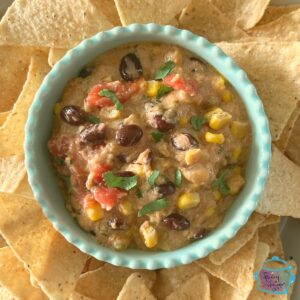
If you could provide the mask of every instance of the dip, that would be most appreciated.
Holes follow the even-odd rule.
[[[84,68],[77,77],[67,84],[60,102],[56,104],[54,110],[55,126],[48,147],[65,195],[67,208],[84,230],[90,232],[100,244],[119,250],[128,248],[174,250],[203,237],[221,222],[225,213],[245,183],[243,175],[251,139],[251,130],[243,104],[231,86],[210,66],[186,50],[171,45],[147,43],[141,43],[118,48],[101,55],[92,63]]]

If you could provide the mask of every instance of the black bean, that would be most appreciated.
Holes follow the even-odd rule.
[[[91,75],[93,71],[93,68],[91,67],[85,67],[79,72],[78,76],[82,78],[85,78]]]
[[[60,113],[62,119],[68,124],[78,126],[84,124],[86,120],[85,121],[85,117],[86,113],[78,106],[74,105],[68,105],[63,108]]]
[[[116,133],[115,139],[118,145],[123,146],[125,147],[134,145],[139,142],[143,135],[143,131],[139,126],[132,124],[128,125],[125,125],[118,129]]]
[[[157,190],[159,194],[163,196],[167,196],[172,195],[175,191],[175,185],[171,182],[166,182],[168,183],[164,183],[157,186]]]
[[[133,172],[129,171],[119,171],[121,172],[117,172],[116,175],[120,177],[131,177],[135,175]]]
[[[123,220],[116,216],[111,217],[107,222],[107,225],[112,229],[120,229],[122,228],[124,224]]]
[[[80,142],[85,143],[92,143],[94,144],[101,143],[105,137],[105,131],[106,125],[103,123],[99,123],[101,124],[97,124],[91,125],[85,128],[81,131],[79,135],[80,137]]]
[[[190,222],[183,216],[177,213],[173,213],[169,215],[165,217],[164,217],[162,221],[165,226],[172,230],[180,231],[188,229],[190,226]]]
[[[193,147],[198,146],[198,142],[191,134],[187,133],[181,133],[174,135],[171,139],[172,144],[176,149],[181,151],[185,151]]]
[[[132,81],[139,78],[143,75],[143,69],[140,61],[138,57],[133,53],[128,53],[128,54],[124,56],[121,60],[119,68],[119,71],[122,78],[126,81]]]
[[[158,115],[154,117],[154,124],[155,128],[162,132],[167,132],[173,129],[176,126],[172,123],[169,123],[165,121],[162,117],[162,115]]]

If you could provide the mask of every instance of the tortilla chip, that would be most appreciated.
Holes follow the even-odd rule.
[[[298,79],[300,76],[300,42],[290,43],[237,43],[224,43],[218,44],[228,55],[232,57],[241,68],[244,69],[256,87],[259,94],[264,104],[265,111],[269,118],[271,134],[274,141],[278,140],[291,115],[295,109],[300,98],[300,82]]]
[[[213,265],[208,258],[202,259],[197,261],[197,263],[213,276],[218,278],[224,281],[228,284],[235,288],[240,288],[246,291],[251,291],[253,284],[253,277],[254,265],[258,240],[257,233],[252,239],[235,254],[221,265]]]
[[[261,267],[264,262],[269,256],[270,251],[270,247],[268,243],[263,242],[259,241],[257,247],[255,263],[254,267],[254,271],[258,271]]]
[[[225,41],[223,40],[229,41],[247,37],[248,35],[242,30],[236,26],[222,13],[214,6],[213,6],[209,0],[204,0],[200,1],[196,0],[193,0],[191,4],[185,9],[183,11],[179,19],[180,27],[191,31],[208,39],[212,42]]]
[[[122,25],[128,25],[134,23],[155,23],[163,25],[167,24],[187,6],[192,0],[163,0],[159,1],[147,0],[114,0],[121,20]]]
[[[115,300],[120,292],[127,279],[131,274],[135,272],[134,270],[128,268],[118,267],[113,266],[109,264],[106,264],[99,268],[99,269],[82,274],[79,279],[75,288],[76,292],[86,297],[91,297],[89,298],[96,299]],[[150,282],[149,287],[154,283],[156,276],[154,271],[143,270],[139,270],[139,272],[143,277],[145,281]]]
[[[143,279],[143,276],[139,273],[134,273],[129,276],[124,285],[117,298],[117,300],[127,300],[131,299],[142,300],[156,300],[156,298],[149,289]]]
[[[29,275],[23,264],[16,258],[8,246],[0,249],[0,284],[6,288],[10,291],[12,295],[19,299],[23,299],[38,300],[48,299],[44,293],[39,289],[34,287],[30,284]]]
[[[34,278],[39,284],[44,293],[52,299],[67,299],[72,292],[88,257],[70,244],[54,229],[50,223],[44,216],[40,208],[35,200],[11,194],[0,193],[0,231],[15,254],[24,264]]]
[[[72,1],[58,0],[54,1],[34,0],[29,1],[21,0],[15,0],[2,19],[0,26],[0,44],[17,45],[27,45],[41,47],[71,48],[77,44],[82,40],[95,34],[113,27],[112,23],[108,21],[105,15],[101,12],[100,5],[95,5],[92,0],[76,0]]]
[[[5,122],[7,118],[11,112],[12,111],[8,111],[6,112],[0,112],[0,127],[3,126],[3,125]]]
[[[260,228],[258,232],[259,234],[259,241],[264,243],[268,245],[269,246],[269,250],[270,256],[276,255],[275,256],[283,257],[284,255],[282,242],[280,238],[279,227],[278,229],[278,224],[275,224],[266,226]]]
[[[1,67],[0,78],[0,112],[4,112],[8,111],[12,109],[13,105],[21,91],[24,83],[26,79],[29,66],[32,54],[34,52],[32,49],[25,47],[14,47],[5,45],[0,47],[0,63]]]
[[[268,23],[269,23],[279,18],[284,15],[294,11],[300,8],[300,5],[296,4],[295,5],[277,6],[268,6],[264,13],[264,14],[258,25],[262,25]]]
[[[78,293],[74,292],[73,292],[70,298],[70,300],[93,300],[92,298],[86,297]]]
[[[85,266],[82,272],[83,273],[85,273],[91,271],[96,270],[103,266],[105,263],[105,262],[98,260],[97,259],[93,257],[89,257],[86,262]]]
[[[13,108],[12,112],[9,116],[3,127],[0,128],[0,142],[1,146],[0,151],[0,157],[15,155],[23,155],[24,129],[27,120],[27,116],[29,108],[33,100],[34,96],[46,74],[48,73],[49,69],[47,61],[47,54],[41,51],[34,55],[29,69],[27,79],[24,86],[22,91],[18,99]]]
[[[202,269],[197,263],[193,262],[193,263],[173,268],[166,269],[162,269],[157,272],[157,279],[155,282],[153,289],[155,295],[159,299],[164,299],[170,294],[177,289],[188,280],[192,278],[195,275],[199,273]]]
[[[120,18],[114,0],[102,0],[100,1],[96,0],[92,0],[93,4],[97,7],[98,11],[101,11],[109,21],[115,26],[120,26],[121,24]]]
[[[300,117],[300,108],[297,115],[297,116],[292,127],[286,144],[285,151],[286,156],[291,159],[294,163],[300,166]]]
[[[234,237],[227,242],[219,249],[213,252],[208,256],[210,261],[214,264],[219,265],[223,264],[227,260],[243,247],[246,243],[252,239],[257,229],[265,219],[265,216],[255,213],[251,217],[246,224],[240,229]]]
[[[279,41],[300,41],[300,9],[291,12],[287,14],[285,14],[279,18],[273,21],[263,25],[255,27],[247,32],[250,36],[262,38],[270,40]]]
[[[212,0],[212,3],[222,12],[235,24],[245,30],[249,29],[255,26],[262,17],[270,1],[271,0],[243,0],[245,1],[235,0],[228,1],[220,0]]]
[[[204,272],[202,272],[194,276],[183,284],[176,290],[165,299],[167,300],[184,300],[188,299],[193,300],[210,300],[210,285],[208,277]]]
[[[279,223],[281,218],[279,216],[275,215],[270,215],[266,216],[265,220],[261,223],[259,227],[262,227],[273,224],[277,224]]]
[[[49,52],[48,61],[49,66],[53,67],[66,53],[68,50],[69,49],[65,49],[51,48]]]
[[[17,187],[14,193],[24,197],[30,198],[34,198],[34,196],[30,186],[28,182],[28,180],[27,173]]]
[[[300,167],[296,165],[292,162],[273,145],[272,156],[269,174],[266,185],[259,202],[256,211],[263,214],[273,214],[281,216],[291,216],[296,218],[300,218],[300,203],[299,199],[300,191],[300,186],[299,182],[300,174]]]
[[[5,239],[0,235],[0,248],[7,246]]]
[[[15,300],[15,299],[8,289],[7,289],[0,284],[0,299],[7,300]]]
[[[26,172],[23,156],[9,156],[11,157],[0,158],[0,192],[14,193],[17,188],[22,180],[25,176]]]

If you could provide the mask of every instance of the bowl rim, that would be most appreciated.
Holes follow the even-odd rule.
[[[137,269],[151,269],[168,268],[189,263],[195,260],[206,256],[213,251],[218,249],[227,241],[234,236],[237,232],[247,221],[257,204],[264,187],[268,173],[271,154],[271,137],[267,118],[265,114],[262,102],[258,96],[255,88],[248,78],[245,72],[236,65],[234,61],[219,48],[204,38],[187,31],[168,25],[164,26],[151,23],[147,24],[133,24],[123,27],[115,27],[107,31],[101,32],[85,40],[67,52],[61,60],[57,62],[44,79],[35,96],[29,111],[28,118],[25,129],[25,142],[24,147],[26,168],[28,173],[28,180],[34,195],[44,214],[50,221],[56,230],[62,234],[68,241],[82,251],[98,259],[115,265]],[[87,49],[111,43],[121,37],[130,39],[134,36],[143,36],[137,40],[143,42],[147,41],[160,42],[175,44],[194,53],[219,71],[222,66],[230,76],[220,72],[232,85],[235,90],[243,92],[238,92],[243,103],[248,106],[251,101],[251,106],[247,107],[248,117],[255,134],[252,138],[252,144],[256,139],[258,171],[252,184],[252,188],[241,204],[237,205],[238,212],[224,224],[219,225],[208,237],[172,251],[158,252],[134,250],[129,250],[118,252],[100,245],[95,246],[79,237],[73,235],[70,228],[63,223],[49,207],[48,202],[38,179],[39,169],[35,161],[35,150],[34,146],[37,139],[35,133],[38,125],[35,117],[42,106],[42,100],[46,93],[64,71],[65,67],[72,64],[74,59],[84,55]],[[132,41],[128,41],[111,47],[97,54],[98,55]],[[259,125],[255,124],[254,119],[250,119],[248,109],[255,111],[255,120]],[[74,76],[67,76],[69,81]],[[185,45],[191,45],[192,50]]]

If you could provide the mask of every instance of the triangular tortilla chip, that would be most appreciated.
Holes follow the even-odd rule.
[[[134,23],[148,23],[167,24],[189,4],[192,0],[162,0],[158,1],[152,0],[115,0],[116,5],[121,21],[122,25],[128,25]]]
[[[117,300],[127,300],[131,299],[142,300],[156,300],[156,298],[152,293],[147,286],[145,280],[144,282],[143,276],[139,273],[134,273],[129,276],[124,285],[117,298]]]
[[[22,180],[25,177],[26,173],[25,165],[23,156],[9,156],[11,157],[0,158],[0,192],[14,193]]]
[[[210,285],[208,277],[204,272],[202,272],[194,276],[183,284],[176,290],[165,299],[167,300],[184,300],[188,299],[193,300],[210,300]]]
[[[86,262],[84,269],[83,268],[82,273],[85,273],[91,271],[96,270],[103,266],[106,263],[103,261],[97,260],[97,259],[93,257],[89,257]]]
[[[18,99],[13,108],[12,112],[9,116],[3,127],[0,128],[0,157],[6,156],[17,155],[23,155],[24,129],[27,119],[28,111],[31,104],[33,100],[34,96],[38,89],[43,79],[50,69],[47,62],[47,54],[43,52],[38,52],[40,53],[34,55],[29,69],[27,79],[24,86],[22,91]]]
[[[284,15],[294,11],[300,8],[300,6],[299,4],[295,4],[295,5],[275,6],[268,6],[264,13],[263,17],[257,25],[259,26],[264,24],[269,23],[279,18]]]
[[[3,125],[5,122],[7,118],[11,112],[12,111],[8,111],[6,112],[0,112],[0,127],[3,126]]]
[[[244,69],[256,87],[259,94],[264,104],[265,111],[269,118],[271,134],[274,141],[278,140],[290,116],[296,107],[297,103],[300,99],[300,81],[297,79],[300,78],[300,42],[290,43],[270,43],[220,43],[219,45],[225,53],[231,56],[242,69]]]
[[[202,269],[197,263],[193,262],[193,263],[172,268],[166,269],[162,269],[157,272],[157,279],[154,285],[153,290],[158,299],[164,299],[175,290],[179,288],[180,285],[184,283],[195,275],[199,273]]]
[[[300,191],[300,167],[292,162],[273,145],[272,156],[269,174],[266,185],[259,202],[256,211],[263,214],[273,214],[281,216],[291,216],[296,218],[300,218],[300,203],[299,199]]]
[[[40,289],[33,287],[30,283],[30,276],[22,263],[16,258],[8,246],[0,249],[0,284],[9,290],[13,296],[14,296],[18,299],[43,300],[48,298]]]
[[[0,46],[0,64],[1,68],[0,77],[0,112],[5,112],[11,110],[21,91],[27,76],[28,68],[30,63],[31,57],[34,51],[30,48],[26,47],[7,46]]]
[[[109,264],[105,264],[105,265],[96,270],[84,273],[80,277],[77,283],[75,290],[78,293],[86,297],[91,297],[89,298],[96,299],[115,300],[121,290],[127,279],[131,274],[135,272],[134,270],[128,268],[118,267],[113,266]],[[155,271],[142,270],[138,272],[144,276],[144,280],[153,284],[156,277]],[[92,285],[93,289],[90,289]]]
[[[28,180],[27,173],[25,176],[17,187],[14,193],[24,197],[30,198],[34,198],[34,196],[30,186],[28,182]]]
[[[248,34],[254,37],[277,41],[300,41],[300,9],[291,12],[287,14],[285,14],[279,18],[271,22],[254,28],[249,31],[248,30]]]
[[[69,50],[67,49],[51,48],[49,52],[48,60],[49,66],[53,67],[66,53]]]
[[[271,0],[233,0],[229,1],[219,0],[212,0],[212,3],[224,13],[233,23],[242,28],[246,30],[251,28],[255,26],[262,17],[270,1]]]
[[[253,284],[253,276],[254,264],[256,255],[256,251],[258,240],[257,234],[250,241],[235,254],[221,265],[215,265],[207,258],[196,261],[203,268],[212,275],[224,281],[230,285],[235,288],[241,288],[247,291],[251,291]]]
[[[271,225],[270,225],[259,228],[258,232],[259,234],[259,241],[264,243],[268,245],[269,246],[269,250],[270,256],[276,256],[283,257],[284,255],[282,241],[281,242],[278,224],[273,224]]]
[[[15,299],[9,290],[4,287],[0,284],[0,299],[7,300],[15,300]]]
[[[72,292],[88,257],[70,244],[54,229],[50,223],[44,216],[40,208],[35,200],[11,194],[0,193],[0,231],[15,254],[24,264],[34,278],[39,284],[44,293],[52,299],[67,299]]]
[[[94,299],[87,297],[84,296],[76,292],[73,292],[69,300],[94,300]]]
[[[222,264],[229,258],[242,248],[248,241],[252,239],[258,228],[265,219],[265,216],[255,213],[251,217],[246,224],[240,229],[234,237],[227,242],[219,249],[213,252],[209,255],[209,259],[213,264],[220,265]]]
[[[265,220],[261,223],[259,227],[263,227],[268,225],[277,224],[280,222],[280,216],[274,215],[269,215],[267,216],[266,216]]]
[[[82,40],[95,34],[101,31],[107,30],[113,26],[102,13],[99,9],[99,5],[95,6],[91,0],[75,0],[71,1],[59,0],[48,1],[40,0],[33,0],[29,1],[23,0],[15,0],[11,7],[7,11],[0,24],[0,44],[16,45],[28,45],[38,47],[46,47],[69,48],[73,47]]]
[[[259,241],[257,246],[256,257],[254,267],[254,271],[258,271],[261,267],[262,263],[267,259],[270,253],[270,247],[267,243]]]
[[[185,9],[183,11],[179,19],[180,27],[191,31],[199,35],[203,36],[212,42],[236,40],[237,39],[246,38],[248,35],[242,30],[236,26],[222,13],[214,6],[213,6],[209,0],[193,0],[191,4]]]
[[[0,248],[7,246],[5,239],[0,235]]]
[[[117,26],[121,25],[120,17],[119,16],[114,0],[100,0],[102,1],[96,0],[92,0],[92,2],[98,9],[100,11],[106,16],[107,20],[113,24],[115,26]]]

